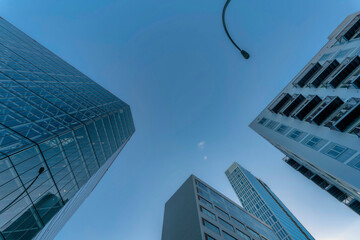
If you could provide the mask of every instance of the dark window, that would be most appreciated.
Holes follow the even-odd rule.
[[[213,208],[212,202],[211,204],[208,200],[207,200],[200,196],[198,196],[199,201],[206,205],[207,206],[211,208]]]
[[[295,169],[296,169],[301,165],[298,163],[294,160],[290,158],[287,162],[286,160],[287,163]]]
[[[342,202],[343,201],[347,198],[347,195],[338,188],[334,186],[331,187],[331,188],[327,190],[330,194],[340,201]]]
[[[271,110],[272,112],[277,113],[281,110],[282,106],[283,108],[285,104],[292,98],[290,94],[285,94],[281,99]]]
[[[247,240],[251,240],[251,238],[247,235],[238,229],[236,229],[236,233],[244,239]]]
[[[335,60],[330,64],[329,64],[327,68],[325,68],[321,74],[320,73],[311,84],[315,87],[319,87],[322,82],[332,73],[333,73],[334,70],[340,65],[338,61],[336,60]]]
[[[316,115],[312,121],[313,122],[318,125],[320,125],[337,109],[344,103],[339,97],[337,97],[334,99],[325,107]]]
[[[248,228],[249,232],[251,233],[255,236],[259,238],[260,238],[260,235],[256,232],[250,228]]]
[[[301,166],[298,171],[306,177],[309,178],[314,175],[310,170],[303,166]]]
[[[223,235],[226,240],[238,240],[236,238],[227,233],[228,232],[223,231]]]
[[[220,231],[218,227],[208,221],[204,219],[202,219],[203,225],[205,226],[214,232],[220,235]]]
[[[224,211],[216,206],[215,207],[216,211],[222,215],[223,216],[227,217],[229,220],[229,215]]]
[[[360,117],[360,106],[359,104],[353,108],[348,114],[344,116],[336,123],[334,127],[338,130],[342,132],[343,132],[355,121]]]
[[[323,178],[318,175],[316,175],[310,179],[316,184],[323,189],[324,189],[329,185]]]
[[[219,219],[220,224],[227,228],[228,229],[234,231],[234,230],[233,226],[224,220],[220,218]]]
[[[295,118],[300,119],[298,120],[303,120],[317,105],[321,102],[321,98],[317,96],[314,96],[312,100],[311,100],[296,114]]]
[[[344,38],[347,40],[349,40],[356,34],[360,27],[360,19],[344,34]]]
[[[354,211],[360,215],[360,202],[356,200],[355,200],[348,205],[353,211]]]
[[[243,228],[241,229],[245,229],[245,225],[241,222],[235,218],[233,216],[232,219],[237,226]]]
[[[360,64],[360,57],[358,56],[356,56],[348,65],[335,76],[333,80],[331,80],[329,84],[334,88],[338,87],[342,81],[350,75]]]
[[[216,240],[216,239],[207,234],[205,234],[205,240]]]
[[[295,98],[292,102],[283,112],[284,115],[288,117],[305,99],[305,97],[304,96],[300,94],[300,95]]]
[[[304,75],[305,76],[301,78],[297,83],[298,86],[303,87],[304,87],[315,74],[316,73],[320,70],[322,66],[318,63],[317,63]]]
[[[352,85],[359,89],[360,87],[360,76],[358,77],[354,80],[352,84],[354,84]]]
[[[202,212],[211,218],[215,220],[216,220],[216,218],[215,214],[212,213],[212,212],[201,206],[200,205],[201,212]]]

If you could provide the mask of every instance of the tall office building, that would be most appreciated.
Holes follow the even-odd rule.
[[[7,240],[52,239],[79,206],[95,187],[129,139],[135,130],[129,106],[80,72],[0,17],[0,180],[0,239]]]
[[[315,240],[310,234],[272,191],[267,185],[237,163],[233,163],[226,172],[226,174],[243,207],[249,212],[257,217],[272,227],[273,230],[280,240]]]
[[[286,155],[284,159],[291,166],[337,199],[345,204],[360,215],[360,112],[360,11],[347,17],[330,35],[326,44],[310,61],[300,72],[260,114],[249,126]]]
[[[185,182],[166,203],[165,208],[162,236],[162,240],[182,240],[186,239],[197,240],[276,240],[278,239],[270,227],[224,196],[196,177],[191,175]]]

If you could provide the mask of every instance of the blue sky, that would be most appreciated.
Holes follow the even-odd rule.
[[[236,197],[223,172],[236,161],[265,181],[317,240],[348,240],[360,235],[360,220],[358,216],[334,198],[285,164],[282,160],[282,154],[250,129],[248,125],[256,116],[326,42],[327,37],[346,16],[360,9],[360,2],[356,0],[301,0],[296,1],[276,0],[271,1],[259,0],[245,1],[233,0],[228,10],[228,27],[234,39],[252,55],[249,61],[243,60],[224,34],[221,23],[221,11],[225,0],[104,0],[100,1],[90,0],[34,0],[30,1],[10,0],[0,0],[0,12],[3,17],[100,84],[131,105],[137,131],[94,191],[57,236],[56,240],[69,239],[100,239],[157,240],[161,238],[164,204],[190,174],[194,174],[238,203]]]

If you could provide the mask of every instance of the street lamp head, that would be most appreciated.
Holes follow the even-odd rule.
[[[241,53],[242,55],[245,59],[249,59],[250,58],[250,54],[244,50],[241,50]]]
[[[40,167],[39,171],[39,175],[43,173],[45,169],[43,168],[45,167]]]

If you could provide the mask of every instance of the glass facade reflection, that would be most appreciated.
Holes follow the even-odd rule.
[[[277,237],[281,240],[315,240],[305,228],[270,189],[268,186],[245,169],[238,164],[234,162],[226,172],[226,174],[242,205],[246,210],[272,227]]]
[[[135,130],[129,105],[125,103],[6,21],[0,17],[0,239],[7,240],[33,239],[47,224],[55,216],[61,214],[63,208],[70,209],[73,213],[77,208],[66,207],[70,201],[74,207],[76,202],[71,200],[87,185],[92,184],[81,198],[86,197],[101,178],[116,156],[128,141]],[[41,167],[46,170],[38,176]]]

